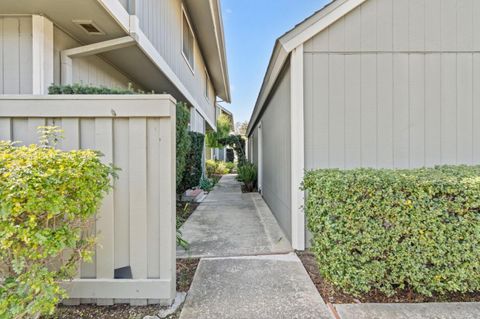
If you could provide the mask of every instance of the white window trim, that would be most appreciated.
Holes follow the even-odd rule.
[[[195,74],[194,67],[195,63],[195,56],[196,38],[187,13],[182,3],[182,23],[181,21],[182,28],[181,32],[182,36],[181,47],[181,53],[187,65],[193,74]],[[190,65],[190,63],[183,50],[184,33],[183,26],[184,28],[183,18],[185,18],[189,27],[191,33],[193,37],[193,45],[192,49],[193,59],[193,63],[194,65]]]
[[[204,67],[204,69],[206,77],[205,82],[206,80],[206,91],[204,93],[205,97],[208,102],[210,102],[210,77],[208,71],[206,67]]]

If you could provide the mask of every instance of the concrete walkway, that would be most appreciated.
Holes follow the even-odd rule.
[[[241,189],[241,184],[236,180],[235,175],[225,175],[185,223],[180,230],[184,239],[189,242],[190,247],[187,252],[182,247],[177,247],[177,258],[194,257],[217,257],[251,255],[288,253],[292,251],[291,245],[278,225],[270,210],[258,193],[242,194]]]
[[[293,253],[285,255],[278,255],[222,258],[207,258],[201,260],[181,314],[180,319],[291,319],[297,318],[308,319],[329,319],[333,318],[306,272],[297,256]]]
[[[240,184],[232,174],[222,178],[218,184],[181,228],[182,235],[190,244],[189,251],[177,247],[177,258],[202,257],[197,270],[180,317],[182,319],[284,319],[300,318],[311,319],[331,319],[328,309],[321,298],[298,257],[292,253],[292,248],[268,207],[258,193],[242,194]]]
[[[191,216],[181,229],[183,236],[190,244],[189,252],[177,247],[178,258],[202,257],[179,319],[290,319],[294,318],[313,319],[480,319],[480,303],[402,304],[366,304],[334,305],[335,313],[325,304],[297,256],[293,253],[290,245],[261,196],[257,194],[241,194],[240,185],[232,174],[223,177],[217,186]]]

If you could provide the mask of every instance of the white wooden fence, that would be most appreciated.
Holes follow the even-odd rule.
[[[80,264],[79,277],[66,285],[70,298],[69,303],[94,303],[102,304],[125,303],[138,304],[155,303],[168,304],[175,296],[175,121],[175,100],[168,95],[90,95],[30,96],[0,96],[0,140],[20,141],[25,144],[38,143],[37,126],[54,125],[63,128],[65,137],[58,147],[65,150],[88,149],[100,150],[104,155],[103,160],[120,168],[118,179],[114,181],[114,190],[104,200],[93,229],[99,238],[93,263]],[[115,270],[122,268],[131,270],[131,279],[115,279]]]

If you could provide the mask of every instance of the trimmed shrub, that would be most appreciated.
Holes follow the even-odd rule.
[[[188,132],[191,142],[191,146],[186,156],[186,162],[187,164],[183,176],[182,182],[180,186],[180,189],[182,193],[187,190],[198,186],[203,173],[202,158],[203,160],[204,141],[205,137],[203,134],[195,132]]]
[[[394,170],[357,169],[349,171],[333,170],[307,171],[302,188],[307,191],[306,210],[309,230],[313,233],[312,250],[316,256],[321,274],[332,283],[347,292],[357,295],[375,290],[391,295],[400,290],[409,289],[428,296],[453,292],[466,293],[480,290],[480,166],[444,166],[430,169]]]
[[[126,94],[144,94],[144,91],[134,91],[130,84],[127,89],[115,88],[102,87],[92,86],[80,84],[73,84],[71,85],[51,85],[48,89],[48,93],[51,95],[60,95],[64,94],[68,95],[77,94],[83,95],[104,94],[115,94],[119,95]]]
[[[40,315],[53,313],[56,304],[67,295],[58,283],[74,276],[79,259],[91,260],[94,238],[82,237],[82,231],[89,226],[104,196],[111,187],[111,177],[115,175],[114,168],[101,163],[97,152],[86,150],[65,152],[51,148],[33,145],[20,147],[14,147],[10,142],[0,142],[0,277],[4,280],[0,288],[0,318],[35,318]]]
[[[189,130],[190,117],[190,113],[188,108],[185,103],[178,102],[176,108],[176,184],[177,194],[183,193],[185,189],[183,189],[182,183],[187,165],[187,157],[190,151],[192,143],[192,139]]]

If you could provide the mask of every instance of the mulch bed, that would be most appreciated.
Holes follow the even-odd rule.
[[[315,257],[311,252],[306,251],[297,253],[314,284],[326,303],[337,304],[368,303],[414,303],[437,302],[480,302],[480,292],[463,294],[458,293],[454,293],[443,295],[435,295],[431,297],[424,296],[409,290],[404,290],[398,291],[396,295],[390,297],[378,291],[373,291],[360,297],[356,297],[342,291],[327,281],[320,275]]]
[[[177,201],[176,206],[176,211],[178,223],[178,225],[176,226],[180,227],[189,217],[196,209],[199,205],[199,203],[195,202],[187,202]]]
[[[128,305],[99,306],[93,305],[81,305],[79,306],[59,306],[55,314],[43,319],[111,319],[142,319],[148,315],[152,316],[157,314],[159,310],[159,305],[151,305],[139,307],[135,307]],[[184,292],[188,292],[200,259],[183,259],[181,260],[177,260],[176,270],[177,278],[177,291]],[[168,317],[168,319],[179,319],[181,308],[175,313]]]

